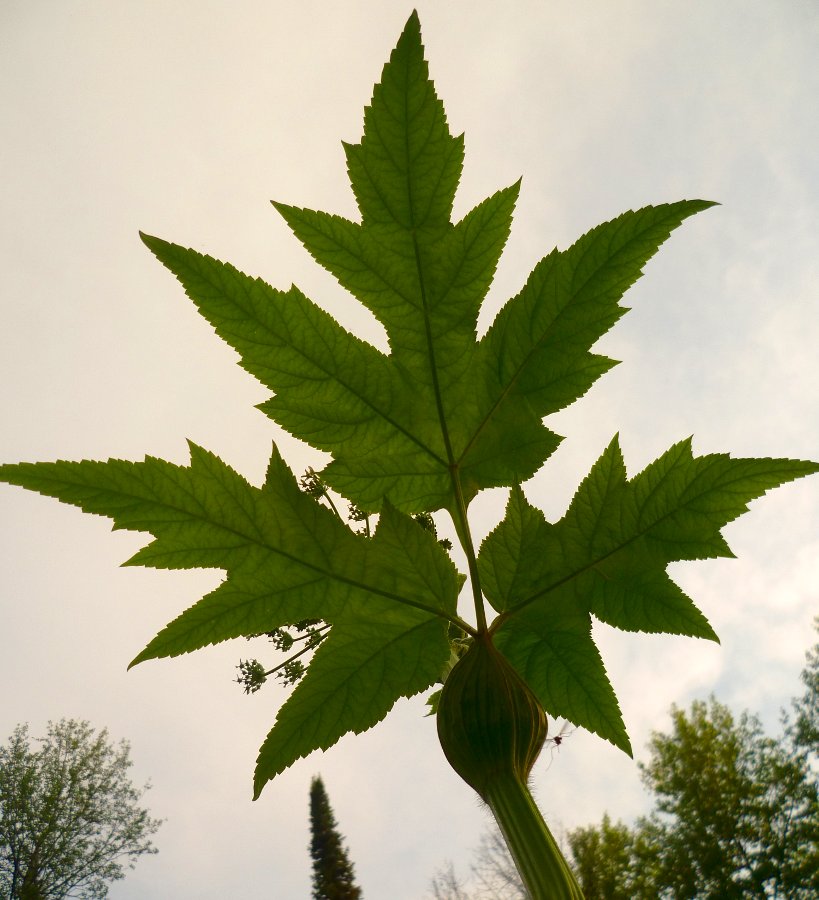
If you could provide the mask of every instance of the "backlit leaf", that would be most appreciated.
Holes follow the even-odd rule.
[[[425,61],[417,14],[412,14],[365,111],[362,141],[343,147],[360,221],[275,202],[275,208],[312,257],[385,327],[389,346],[386,354],[352,334],[295,286],[282,291],[209,256],[145,234],[142,240],[175,277],[217,334],[237,351],[242,366],[272,393],[259,409],[285,431],[331,457],[305,493],[274,448],[265,483],[256,488],[217,457],[192,443],[189,466],[145,459],[0,465],[0,478],[112,519],[116,528],[147,532],[154,537],[128,564],[174,569],[215,568],[227,573],[220,585],[164,627],[132,663],[187,653],[221,641],[321,623],[318,643],[304,676],[280,710],[259,754],[254,794],[297,759],[380,722],[397,701],[441,682],[472,639],[485,628],[552,717],[565,717],[631,752],[619,705],[592,637],[592,618],[628,631],[678,634],[717,640],[708,620],[666,573],[669,562],[732,555],[719,530],[768,489],[819,470],[818,464],[781,459],[732,459],[723,453],[694,457],[689,441],[682,441],[630,480],[615,438],[580,485],[565,515],[554,524],[526,500],[521,487],[553,453],[562,439],[542,420],[581,398],[616,362],[593,348],[624,313],[621,298],[674,229],[713,203],[690,199],[630,211],[593,229],[567,249],[547,252],[479,341],[477,320],[510,233],[520,183],[498,190],[455,223],[451,215],[464,161],[464,138],[452,135]],[[475,553],[468,516],[470,500],[490,486],[511,488],[504,518]],[[457,609],[464,580],[436,538],[430,517],[411,517],[440,510],[450,513],[472,581],[466,611]],[[321,501],[332,501],[328,487],[354,505],[354,521],[379,514],[374,534],[359,534]]]

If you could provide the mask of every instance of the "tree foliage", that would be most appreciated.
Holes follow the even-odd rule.
[[[337,828],[335,818],[322,779],[316,776],[312,781],[310,790],[311,856],[313,861],[312,892],[313,900],[359,900],[362,896],[361,889],[355,884],[354,870],[342,837]]]
[[[571,832],[568,838],[572,853],[575,871],[586,898],[605,898],[609,900],[631,900],[640,896],[629,864],[634,848],[634,839],[630,830],[621,822],[613,823],[606,813],[599,827],[582,827]]]
[[[819,760],[819,642],[808,652],[806,663],[800,675],[804,688],[803,694],[792,702],[794,720],[787,725],[786,733],[793,746],[801,752],[809,755],[814,761]],[[819,633],[819,616],[814,621],[815,628]]]
[[[714,700],[694,702],[688,711],[672,707],[672,732],[652,734],[649,761],[641,766],[644,781],[655,802],[655,810],[630,828],[620,823],[613,827],[606,817],[600,827],[575,829],[568,837],[579,880],[587,898],[689,898],[698,899],[783,897],[808,900],[819,895],[819,785],[816,772],[817,756],[807,723],[819,700],[819,683],[816,678],[819,643],[808,653],[808,662],[801,676],[807,691],[794,705],[798,714],[793,725],[785,716],[783,732],[776,737],[766,736],[757,717],[745,712],[737,719],[726,706]]]
[[[102,898],[108,895],[108,882],[123,878],[126,863],[131,869],[140,856],[157,852],[150,839],[162,823],[137,804],[146,789],[135,789],[127,774],[132,764],[128,742],[110,743],[106,729],[95,733],[87,722],[65,719],[48,725],[46,737],[39,739],[39,747],[32,747],[28,726],[19,724],[0,751],[0,895],[13,900],[59,900],[63,898]]]
[[[657,896],[709,898],[780,896],[796,897],[796,890],[806,885],[802,854],[819,836],[819,812],[815,786],[802,756],[787,752],[780,741],[765,736],[757,718],[745,713],[736,721],[728,708],[713,699],[707,704],[696,701],[688,712],[673,708],[671,735],[654,734],[650,745],[651,759],[642,769],[645,780],[656,799],[657,813],[639,825],[637,834],[651,850],[648,859]],[[819,873],[819,856],[813,850],[812,872]],[[814,883],[808,896],[813,896],[819,883]]]

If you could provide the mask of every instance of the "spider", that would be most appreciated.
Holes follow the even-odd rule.
[[[553,748],[559,748],[566,737],[570,735],[574,732],[574,728],[570,727],[570,724],[568,720],[564,719],[557,734],[550,737],[547,736],[546,742],[552,744]]]
[[[547,772],[554,760],[554,751],[559,749],[565,739],[575,731],[570,722],[564,719],[557,733],[551,736],[547,736],[545,743],[550,745],[551,749],[551,758],[546,768]]]

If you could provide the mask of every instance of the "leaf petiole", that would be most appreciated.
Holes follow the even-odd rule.
[[[467,514],[466,504],[458,471],[453,467],[450,471],[455,497],[455,509],[450,512],[461,547],[466,557],[477,625],[477,632],[468,629],[473,635],[487,631],[487,622],[483,600],[480,577],[471,531]]]

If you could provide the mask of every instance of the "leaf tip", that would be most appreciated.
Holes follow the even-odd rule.
[[[151,652],[151,644],[149,644],[134,657],[127,665],[126,671],[128,671],[140,664],[150,659],[156,659],[157,657],[156,652]]]
[[[161,242],[160,239],[139,229],[138,233],[140,239],[146,247],[155,253],[157,245]]]
[[[253,794],[252,799],[254,802],[259,799],[264,788],[271,779],[260,774],[257,767],[256,773],[254,774],[253,789]]]

